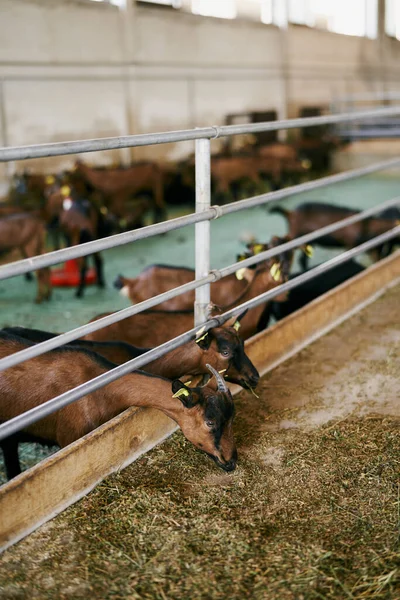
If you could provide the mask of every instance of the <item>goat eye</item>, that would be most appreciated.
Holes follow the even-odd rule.
[[[212,428],[214,427],[214,422],[209,420],[208,420],[205,422],[207,427],[211,429]]]
[[[223,350],[222,349],[221,354],[222,356],[227,357],[230,355],[230,351],[227,349]]]

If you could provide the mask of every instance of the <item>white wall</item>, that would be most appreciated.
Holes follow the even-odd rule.
[[[287,110],[291,117],[297,114],[299,106],[329,103],[333,95],[378,89],[397,87],[400,42],[386,39],[385,43],[294,26],[283,32],[274,27],[246,20],[228,21],[201,17],[167,9],[137,6],[128,20],[114,7],[83,0],[0,0],[0,83],[3,101],[0,113],[0,144],[15,145],[173,129],[223,123],[225,115],[230,112],[276,109],[283,116]],[[137,149],[132,153],[134,157],[175,158],[192,149],[192,144]],[[63,157],[29,162],[36,169],[50,170],[69,165],[73,159]],[[87,155],[91,161],[112,161],[121,157],[121,152]]]

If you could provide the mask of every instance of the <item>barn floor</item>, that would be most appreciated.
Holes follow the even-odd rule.
[[[0,282],[0,327],[14,325],[44,329],[50,331],[61,332],[85,324],[97,314],[122,309],[129,305],[128,300],[120,295],[112,284],[118,274],[134,277],[150,264],[163,263],[194,267],[194,225],[167,234],[104,252],[106,289],[100,291],[96,286],[88,287],[84,299],[76,299],[72,288],[55,288],[52,302],[36,305],[32,303],[35,293],[35,282],[28,283],[20,276]],[[252,235],[261,241],[269,239],[271,235],[285,235],[287,222],[279,215],[269,215],[264,207],[242,211],[211,222],[212,245],[211,250],[211,268],[218,268],[231,264],[238,253],[244,249],[243,239]],[[306,200],[319,200],[362,209],[397,196],[400,188],[400,178],[393,176],[368,176],[357,180],[334,185],[305,194],[299,194],[282,202],[283,206],[291,208]],[[50,449],[30,444],[22,444],[20,452],[22,469],[28,468],[50,454]],[[340,252],[316,247],[314,256],[311,260],[311,265],[327,260]],[[3,458],[0,451],[0,484],[6,481]],[[171,218],[192,210],[171,208],[169,212]]]
[[[108,478],[87,497],[2,555],[0,570],[0,598],[80,599],[85,598],[142,599],[195,598],[314,599],[340,598],[396,599],[400,597],[400,403],[400,285],[346,322],[265,376],[260,383],[258,400],[245,391],[237,398],[236,435],[240,460],[236,472],[224,475],[208,458],[194,449],[179,433],[118,474]]]

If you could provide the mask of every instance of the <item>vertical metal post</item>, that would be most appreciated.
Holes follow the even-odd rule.
[[[210,164],[210,139],[196,139],[195,152],[196,197],[196,213],[205,211],[209,209],[211,201]],[[210,270],[210,220],[195,224],[195,274],[197,279],[207,276]],[[196,289],[195,296],[195,326],[199,325],[206,321],[208,317],[210,298],[210,284],[206,284]]]
[[[0,140],[1,144],[5,147],[9,146],[7,117],[5,101],[4,81],[2,78],[0,81],[0,133],[1,131]],[[11,162],[7,161],[5,164],[4,168],[6,175],[9,180],[8,184],[11,183],[11,179],[15,171],[15,161]]]

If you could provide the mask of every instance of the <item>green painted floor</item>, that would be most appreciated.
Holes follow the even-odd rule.
[[[194,267],[194,225],[183,229],[104,252],[105,270],[107,288],[101,291],[95,286],[88,286],[84,299],[76,299],[72,288],[56,288],[51,302],[37,306],[33,302],[36,283],[28,283],[20,276],[0,282],[0,326],[17,325],[44,329],[61,332],[86,323],[98,313],[118,310],[129,305],[128,300],[120,296],[112,284],[118,273],[132,278],[148,265],[159,263]],[[279,235],[286,233],[286,222],[280,215],[269,215],[264,208],[258,207],[227,216],[211,222],[211,268],[220,268],[234,262],[236,254],[245,247],[240,240],[253,235],[261,241],[267,241],[272,234]],[[319,200],[356,208],[368,208],[375,204],[399,195],[400,179],[385,177],[366,177],[357,180],[334,185],[323,189],[294,196],[290,199],[282,202],[282,206],[291,207],[307,200]],[[317,249],[311,264],[318,263],[331,257],[339,252]],[[170,213],[170,217],[178,216],[175,208]]]

